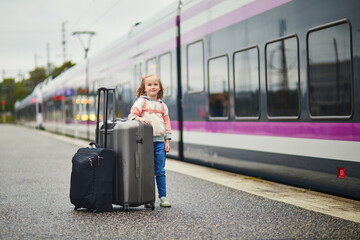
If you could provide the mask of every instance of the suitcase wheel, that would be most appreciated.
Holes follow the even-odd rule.
[[[123,207],[124,212],[125,211],[129,211],[129,205],[128,204],[124,204]]]
[[[153,201],[151,204],[151,209],[154,210],[155,210],[155,203]]]

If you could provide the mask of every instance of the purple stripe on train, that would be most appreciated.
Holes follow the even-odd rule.
[[[172,49],[175,49],[176,43],[175,38],[173,39],[167,40],[158,44],[150,49],[149,49],[143,53],[144,59],[146,59],[154,56],[160,53],[165,53]],[[130,61],[128,60],[130,59],[126,59],[121,62],[116,63],[108,67],[108,70],[114,70],[123,69],[134,64],[134,62]]]
[[[169,19],[164,22],[140,35],[140,37],[134,38],[132,41],[128,42],[114,51],[110,52],[109,54],[102,57],[98,59],[93,62],[90,62],[90,66],[95,65],[95,66],[100,62],[111,59],[120,55],[124,53],[137,46],[144,41],[150,40],[150,39],[155,37],[160,34],[176,26],[176,22],[177,20],[175,16],[174,17]],[[173,41],[174,41],[173,45],[175,46],[175,36]]]
[[[271,9],[279,6],[291,1],[292,0],[271,0],[273,1],[265,0],[257,0],[235,10],[227,14],[208,22],[205,24],[191,30],[183,34],[182,35],[182,43],[188,43],[198,39],[206,35],[241,21],[245,20],[258,14],[262,13]],[[190,18],[189,14],[185,13],[186,18]],[[194,14],[198,14],[198,11],[194,11]]]
[[[181,14],[181,20],[184,21],[185,21],[190,18],[201,13],[202,12],[207,10],[220,3],[226,1],[224,0],[214,0],[210,1],[202,1],[199,3],[186,10],[184,10]]]
[[[237,134],[251,135],[270,136],[282,137],[303,138],[350,141],[360,141],[360,123],[326,123],[304,122],[184,122],[183,125],[184,131],[205,132],[214,133]],[[179,130],[179,123],[176,121],[172,121],[171,125],[174,130]]]
[[[253,2],[252,2],[225,15],[209,22],[182,35],[182,43],[187,43],[200,38],[206,35],[228,26],[256,15],[291,1],[292,0],[258,0]],[[178,25],[179,17],[171,18],[155,27],[129,42],[107,55],[101,57],[90,63],[90,66],[95,66],[100,62],[111,59],[135,47],[140,43],[138,42],[146,39],[148,40]],[[188,19],[224,1],[225,0],[217,0],[215,1],[204,1],[181,13],[181,21]],[[163,42],[155,47],[156,48],[162,47],[161,51],[168,51],[164,49],[170,49],[176,46],[176,39],[175,38],[166,42],[166,48]],[[152,52],[158,52],[157,50],[153,49]]]

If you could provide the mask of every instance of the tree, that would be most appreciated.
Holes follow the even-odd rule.
[[[32,92],[36,85],[45,80],[47,76],[46,73],[45,68],[41,67],[37,67],[39,68],[35,68],[35,70],[29,72],[30,74],[30,78],[26,80],[26,82],[25,86],[29,92]]]
[[[31,93],[26,87],[26,82],[27,81],[23,80],[19,82],[17,82],[15,83],[15,87],[13,95],[16,103],[17,100],[25,99],[24,98]]]
[[[15,100],[13,94],[15,87],[15,80],[10,78],[8,79],[4,79],[2,83],[1,84],[1,90],[0,94],[1,102],[4,101],[5,101],[5,107],[6,111],[12,111],[14,110],[14,106]]]
[[[52,78],[55,78],[63,72],[70,68],[74,66],[75,64],[70,61],[69,61],[67,62],[66,62],[62,65],[61,66],[54,69],[49,75],[50,76],[52,76]]]
[[[36,86],[37,85],[42,82],[48,77],[50,76],[54,78],[61,74],[63,72],[75,65],[75,64],[70,61],[67,61],[62,66],[55,68],[48,76],[44,67],[40,67],[36,68],[32,71],[29,71],[30,75],[29,79],[23,80],[19,82],[15,82],[14,78],[4,79],[0,84],[0,103],[5,100],[5,107],[6,111],[14,112],[14,106],[16,101],[24,98],[31,93]]]

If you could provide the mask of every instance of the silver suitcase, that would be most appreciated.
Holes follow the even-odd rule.
[[[107,141],[107,147],[114,150],[116,154],[114,177],[113,184],[113,204],[122,205],[125,210],[129,210],[129,207],[135,207],[150,203],[153,211],[155,207],[155,189],[154,166],[153,135],[153,131],[152,126],[142,122],[134,120],[128,120],[118,119],[107,122],[108,129],[103,129],[104,123],[100,126],[100,136],[99,143],[102,147]],[[106,134],[107,138],[104,137]]]

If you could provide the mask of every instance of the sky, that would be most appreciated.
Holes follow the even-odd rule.
[[[57,67],[62,65],[65,60],[77,63],[84,59],[85,52],[77,36],[72,32],[87,31],[96,32],[91,39],[88,56],[89,58],[128,32],[136,22],[142,22],[147,20],[176,0],[1,0],[0,9],[0,82],[5,78],[13,78],[20,80],[29,76],[28,72],[33,70],[37,67],[46,67],[48,62]],[[80,34],[85,45],[88,41],[89,34]],[[65,57],[63,47],[63,24],[66,44]]]

